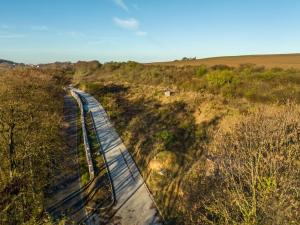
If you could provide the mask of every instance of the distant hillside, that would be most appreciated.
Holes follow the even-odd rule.
[[[7,60],[1,59],[0,60],[0,64],[4,64],[11,65],[17,64],[15,62]]]
[[[232,56],[218,57],[198,59],[186,60],[179,60],[168,62],[163,62],[151,63],[154,64],[170,65],[181,66],[188,65],[197,66],[203,64],[208,66],[212,66],[220,64],[236,67],[242,64],[255,64],[259,66],[264,66],[267,68],[279,67],[284,68],[295,68],[300,69],[300,54],[279,54],[277,55],[256,55],[236,56]]]

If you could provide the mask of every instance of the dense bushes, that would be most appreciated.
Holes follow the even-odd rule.
[[[188,224],[273,224],[298,224],[300,220],[300,204],[298,194],[300,190],[300,140],[299,136],[300,130],[299,110],[289,105],[284,107],[263,108],[245,117],[229,132],[219,132],[211,146],[210,156],[218,167],[212,177],[200,172],[198,176],[190,177],[185,185],[186,200],[187,208],[192,210],[188,212]]]
[[[90,86],[110,115],[127,146],[133,155],[150,187],[158,204],[169,224],[242,224],[246,225],[263,224],[297,224],[300,220],[298,212],[299,208],[299,165],[299,113],[295,107],[283,106],[292,100],[294,106],[300,101],[300,72],[296,70],[268,69],[250,64],[245,64],[236,69],[223,65],[218,65],[211,67],[196,67],[188,66],[180,67],[136,64],[138,63],[121,63],[112,71],[108,72],[102,68],[93,75],[86,77],[86,82],[99,82]],[[165,89],[175,89],[175,94],[167,98],[162,94]],[[265,108],[254,112],[259,103],[265,103]],[[233,127],[228,126],[231,122],[227,117],[239,122]],[[269,103],[275,102],[282,105],[273,106]]]
[[[102,67],[102,63],[101,65],[98,61],[93,61],[87,62],[83,61],[79,61],[73,65],[74,71],[74,75],[73,79],[75,82],[81,80],[81,78],[88,75],[93,73],[94,72],[98,69]]]
[[[53,77],[59,71],[40,71],[32,69],[17,70],[5,71],[0,74],[0,156],[1,161],[0,166],[0,224],[38,224],[47,219],[44,210],[44,192],[59,166],[59,159],[63,157],[61,131],[63,99],[62,87],[57,83],[65,83],[64,78]]]
[[[198,77],[203,77],[208,71],[207,67],[205,65],[201,65],[197,70],[196,74],[197,74]]]
[[[195,91],[206,92],[216,94],[220,94],[227,98],[245,98],[253,102],[283,102],[289,99],[300,102],[300,72],[293,69],[289,69],[285,70],[277,68],[271,69],[267,69],[250,64],[243,64],[239,67],[235,68],[224,65],[216,65],[209,68],[204,65],[199,67],[187,66],[182,67],[155,65],[145,65],[133,62],[121,63],[110,62],[105,64],[97,69],[89,75],[83,76],[79,79],[81,82],[93,78],[93,81],[127,82],[138,85],[147,85],[158,86],[166,88],[170,88],[182,91]],[[290,88],[283,88],[287,86]]]
[[[160,131],[155,135],[158,137],[159,141],[162,141],[164,145],[164,146],[166,149],[170,149],[173,143],[174,143],[174,138],[175,140],[174,134],[167,130],[162,130],[164,131]]]
[[[236,80],[236,76],[235,75],[232,71],[225,70],[223,71],[214,71],[207,74],[205,78],[209,85],[216,88],[220,88],[226,85],[227,86],[233,85],[234,81]]]

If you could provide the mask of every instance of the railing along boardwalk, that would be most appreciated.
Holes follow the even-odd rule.
[[[84,145],[86,156],[88,167],[90,178],[91,181],[93,179],[95,175],[93,163],[89,144],[88,137],[86,129],[85,122],[84,110],[82,102],[80,98],[77,94],[77,93],[70,89],[71,94],[76,100],[79,106],[80,110],[80,114],[82,131],[83,135]]]
[[[90,180],[83,186],[82,186],[77,190],[72,192],[67,195],[62,199],[56,202],[47,208],[47,212],[51,214],[56,221],[66,215],[70,218],[74,218],[77,224],[83,224],[90,224],[88,225],[98,224],[98,222],[105,223],[109,217],[109,215],[105,213],[110,210],[115,203],[115,199],[113,191],[112,182],[111,178],[107,172],[107,174],[110,185],[109,184],[111,194],[101,201],[97,202],[97,204],[89,208],[89,202],[92,201],[98,190],[101,189],[103,184],[101,180],[103,176],[100,176],[94,172],[95,165],[92,164],[93,160],[90,147],[88,134],[86,124],[86,113],[84,101],[74,92],[70,90],[72,96],[77,102],[78,106],[80,110],[80,118],[82,130],[84,141],[84,145],[87,161],[89,168]],[[85,210],[85,216],[76,216],[80,210]],[[103,154],[102,153],[105,163],[105,168],[108,168],[107,163]],[[94,121],[93,120],[93,128],[96,133]],[[98,215],[99,209],[101,213],[102,212],[101,216]],[[80,200],[78,200],[78,196],[80,196]],[[87,207],[88,210],[83,209]],[[101,152],[101,149],[97,149]],[[98,139],[99,145],[100,143]]]
[[[85,106],[90,112],[94,122],[97,137],[101,145],[101,149],[107,163],[108,171],[111,178],[116,201],[112,208],[113,216],[110,221],[110,224],[136,224],[140,225],[157,224],[161,224],[158,210],[140,172],[131,155],[126,148],[121,139],[111,124],[105,111],[98,101],[90,95],[78,89],[72,89],[84,102]]]

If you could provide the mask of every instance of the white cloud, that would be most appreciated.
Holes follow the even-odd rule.
[[[49,29],[47,26],[43,25],[39,26],[31,26],[32,31],[33,30],[40,31],[48,31]]]
[[[135,34],[138,36],[146,36],[147,34],[147,32],[143,31],[137,31]]]
[[[138,30],[140,25],[138,20],[137,20],[133,18],[126,19],[122,19],[115,17],[114,20],[115,24],[122,28],[129,30]]]
[[[121,8],[122,9],[128,12],[129,10],[127,6],[124,1],[125,0],[113,0],[115,4]]]

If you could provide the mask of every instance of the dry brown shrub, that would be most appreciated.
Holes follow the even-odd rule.
[[[291,103],[285,106],[262,107],[243,118],[240,123],[237,123],[231,132],[219,132],[211,145],[210,157],[218,164],[218,171],[214,177],[206,177],[202,173],[195,179],[190,180],[186,200],[189,209],[187,213],[188,219],[186,224],[271,224],[300,224],[300,202],[299,198],[300,190],[300,116],[299,109]]]

